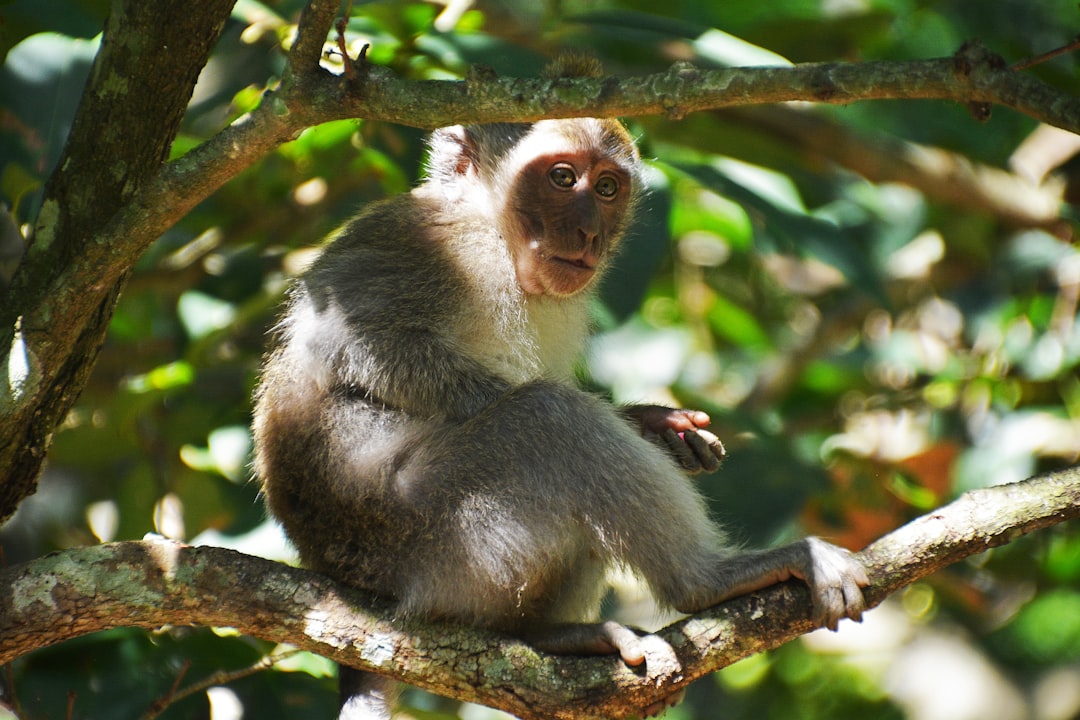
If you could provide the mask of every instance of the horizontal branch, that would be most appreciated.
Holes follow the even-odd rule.
[[[775,647],[815,627],[809,619],[809,595],[801,583],[787,583],[735,600],[676,623],[647,638],[648,658],[645,670],[632,670],[613,657],[574,658],[543,655],[519,641],[463,627],[394,621],[388,608],[321,575],[218,548],[185,546],[165,541],[117,543],[64,551],[0,572],[0,665],[34,649],[95,631],[124,626],[155,628],[169,623],[226,626],[271,641],[288,643],[350,665],[387,674],[438,693],[503,709],[524,719],[626,717],[704,675],[751,654]],[[898,589],[946,565],[1031,532],[1080,515],[1080,468],[1072,468],[1010,485],[976,491],[885,536],[859,554],[873,580],[866,599],[873,606]]]
[[[1031,76],[1008,69],[1000,57],[971,42],[951,57],[914,61],[896,61],[809,63],[780,67],[700,69],[678,62],[665,72],[640,77],[555,79],[483,77],[464,81],[406,81],[376,67],[354,84],[355,93],[335,94],[334,107],[317,98],[319,113],[341,118],[354,117],[386,121],[428,129],[456,123],[527,121],[557,117],[666,115],[677,119],[691,112],[735,106],[801,101],[836,104],[885,99],[941,99],[965,104],[988,103],[1008,107],[1052,125],[1080,133],[1080,98],[1062,93]]]
[[[427,129],[459,123],[522,122],[557,117],[666,115],[677,118],[691,112],[727,107],[798,101],[840,104],[873,99],[944,99],[966,104],[989,103],[1008,107],[1046,123],[1080,134],[1080,98],[1062,93],[1035,78],[1008,69],[997,56],[976,45],[967,45],[953,57],[916,61],[884,61],[860,63],[810,63],[784,67],[761,67],[702,70],[680,62],[665,72],[638,77],[557,79],[477,77],[463,81],[405,80],[382,67],[365,65],[354,79],[333,75],[317,66],[292,67],[281,89],[268,93],[260,106],[189,154],[166,165],[158,176],[142,186],[130,206],[99,233],[100,242],[114,249],[97,266],[105,280],[119,274],[133,248],[124,239],[145,246],[233,176],[308,127],[333,120],[355,118],[390,122]]]

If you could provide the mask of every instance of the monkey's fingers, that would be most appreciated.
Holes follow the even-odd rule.
[[[683,432],[683,438],[687,445],[691,448],[703,469],[707,472],[715,472],[727,454],[724,446],[717,436],[706,430],[700,429]]]
[[[701,462],[692,449],[682,437],[692,431],[685,431],[681,434],[670,427],[659,433],[659,438],[663,446],[686,472],[693,474],[701,471],[702,467]]]
[[[669,428],[658,435],[664,446],[686,472],[693,474],[703,471],[712,472],[718,469],[726,453],[723,444],[715,435],[703,429],[677,431]]]

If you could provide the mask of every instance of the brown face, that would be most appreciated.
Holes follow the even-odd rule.
[[[513,255],[519,284],[526,293],[533,295],[569,296],[581,291],[589,284],[623,232],[632,193],[632,176],[621,166],[598,151],[579,150],[538,155],[522,167],[512,185],[501,228]]]

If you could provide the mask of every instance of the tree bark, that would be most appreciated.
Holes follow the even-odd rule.
[[[4,380],[0,387],[0,449],[0,521],[12,513],[21,499],[32,493],[53,432],[77,398],[96,359],[125,278],[136,257],[116,254],[123,242],[100,232],[117,213],[131,212],[130,199],[164,164],[197,79],[221,31],[235,0],[208,0],[200,3],[129,1],[115,4],[63,153],[45,188],[42,206],[25,257],[0,301],[0,346],[5,354],[0,362]],[[100,273],[102,262],[112,265],[112,273]]]
[[[0,664],[40,647],[96,631],[125,626],[155,628],[165,624],[195,624],[234,627],[243,633],[276,642],[286,642],[343,663],[392,676],[436,693],[505,710],[525,720],[546,718],[589,719],[628,717],[696,679],[754,653],[776,647],[812,629],[809,594],[801,583],[789,582],[732,601],[670,625],[647,639],[648,658],[644,669],[630,669],[614,657],[571,658],[545,655],[516,640],[458,626],[395,622],[388,607],[315,573],[217,548],[195,548],[165,541],[120,542],[66,551],[0,571]],[[864,594],[871,608],[897,590],[949,564],[1007,542],[1029,532],[1080,516],[1080,471],[1080,466],[1032,478],[1021,483],[974,491],[878,540],[859,554],[873,582]]]

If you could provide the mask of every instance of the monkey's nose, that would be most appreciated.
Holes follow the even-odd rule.
[[[599,235],[598,231],[578,227],[578,237],[583,249],[591,251],[595,249]]]

